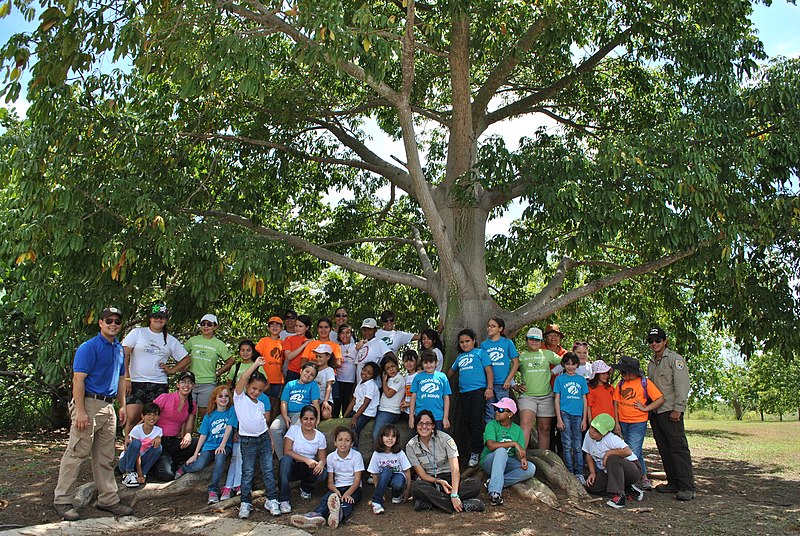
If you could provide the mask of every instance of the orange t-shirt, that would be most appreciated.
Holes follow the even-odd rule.
[[[587,402],[588,406],[591,410],[591,417],[593,418],[603,413],[608,414],[613,417],[615,415],[614,410],[614,402],[617,398],[617,391],[613,386],[606,384],[598,384],[597,386],[589,388],[589,393],[587,396]]]
[[[329,341],[324,342],[317,340],[311,340],[300,355],[315,364],[315,357],[312,352],[316,348],[322,344],[327,344],[332,347],[333,352],[332,352],[339,364],[342,364],[342,359],[341,346],[337,342]]]
[[[305,336],[296,334],[286,338],[282,343],[284,352],[289,351],[295,351],[307,340]],[[302,352],[293,359],[289,361],[288,370],[299,374],[301,361]]]
[[[265,336],[256,343],[256,350],[266,361],[263,367],[266,376],[270,384],[283,384],[284,380],[282,368],[284,360],[283,345],[281,339],[275,340]]]
[[[621,380],[616,389],[619,403],[618,406],[619,422],[632,423],[646,422],[648,419],[648,413],[638,409],[633,403],[637,400],[645,405],[647,404],[642,383],[641,378],[627,381]],[[652,381],[647,380],[647,394],[652,402],[663,396],[661,392]]]

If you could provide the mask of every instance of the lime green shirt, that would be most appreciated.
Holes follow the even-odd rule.
[[[196,383],[201,384],[211,384],[216,383],[216,371],[218,360],[225,361],[231,354],[227,346],[221,341],[215,337],[206,340],[202,335],[198,335],[191,338],[186,342],[185,347],[192,357],[191,368],[196,377]]]
[[[524,445],[524,433],[521,427],[517,424],[512,422],[509,428],[504,427],[497,420],[493,420],[486,424],[483,437],[484,443],[484,448],[479,461],[482,463],[488,454],[491,452],[485,444],[490,440],[499,442],[512,441],[517,442],[520,446]],[[510,458],[518,459],[518,455],[515,448],[508,448],[507,451]]]
[[[553,391],[550,382],[551,373],[550,370],[550,364],[558,364],[562,361],[558,355],[549,350],[543,350],[541,349],[535,352],[528,350],[521,352],[519,357],[520,365],[520,371],[522,372],[526,388],[525,396],[547,396]]]

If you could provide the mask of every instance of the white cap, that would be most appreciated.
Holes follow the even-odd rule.
[[[366,318],[362,323],[361,328],[366,328],[377,329],[378,326],[377,321],[373,318]]]
[[[330,345],[326,344],[321,344],[314,348],[313,351],[315,353],[332,353],[332,349]]]
[[[543,339],[542,330],[536,327],[533,327],[528,330],[526,337],[527,338],[541,340]]]
[[[212,314],[206,314],[201,318],[200,322],[207,321],[209,321],[217,325],[219,325],[218,320],[216,316]]]

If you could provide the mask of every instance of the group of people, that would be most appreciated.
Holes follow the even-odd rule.
[[[291,517],[296,527],[337,526],[361,499],[365,469],[376,489],[370,502],[375,514],[384,512],[384,491],[390,487],[394,504],[413,496],[415,509],[437,508],[447,511],[483,511],[478,480],[460,478],[458,447],[446,430],[450,427],[451,382],[457,379],[470,467],[480,465],[490,477],[486,483],[492,505],[503,505],[502,489],[533,477],[535,468],[525,455],[535,425],[538,447],[550,448],[553,418],[559,431],[565,465],[591,492],[610,493],[609,506],[622,507],[631,495],[639,499],[650,485],[641,451],[648,416],[665,466],[668,482],[655,488],[687,501],[695,496],[690,457],[682,425],[689,385],[684,358],[666,348],[666,335],[657,327],[646,338],[654,354],[645,379],[637,360],[623,356],[616,365],[588,361],[588,343],[577,342],[570,353],[560,346],[563,335],[556,324],[526,332],[526,348],[520,353],[504,333],[503,319],[490,317],[482,343],[471,328],[458,333],[459,354],[446,372],[440,334],[431,328],[417,334],[395,330],[395,313],[385,310],[380,316],[382,329],[372,317],[360,323],[361,338],[356,341],[345,307],[316,322],[316,339],[311,336],[312,319],[291,310],[268,319],[268,334],[257,342],[242,340],[235,355],[214,335],[220,324],[215,314],[204,314],[199,323],[200,334],[182,344],[167,331],[168,306],[158,301],[147,310],[147,325],[133,329],[118,343],[123,313],[112,307],[101,311],[98,336],[79,346],[73,367],[72,425],[69,444],[62,461],[53,505],[65,520],[80,518],[72,504],[80,463],[91,453],[100,509],[127,516],[133,511],[119,501],[113,469],[117,417],[125,430],[126,447],[117,464],[124,486],[137,487],[151,477],[166,481],[214,465],[208,489],[209,504],[241,494],[240,518],[248,518],[252,510],[252,488],[256,465],[260,467],[266,491],[265,509],[275,516],[292,513],[289,482],[300,480],[300,498],[309,499],[315,486],[326,481],[327,491],[315,511]],[[362,429],[373,420],[374,455],[367,468],[357,450]],[[327,455],[327,438],[317,427],[321,419],[349,417],[349,426],[337,427],[330,438],[336,450]],[[405,421],[417,434],[402,448],[398,426]],[[623,373],[619,385],[613,388],[609,379],[612,367]],[[177,390],[168,393],[168,377],[177,374]],[[418,350],[400,349],[418,340]],[[193,434],[197,417],[201,420],[198,437]],[[272,458],[278,460],[277,484]]]

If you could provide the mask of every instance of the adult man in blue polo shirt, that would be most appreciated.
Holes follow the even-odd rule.
[[[132,508],[120,502],[113,470],[114,464],[117,417],[113,405],[115,398],[119,404],[119,420],[122,425],[126,422],[125,399],[124,355],[122,347],[115,336],[121,331],[122,315],[118,309],[111,307],[101,311],[99,323],[100,334],[78,346],[73,365],[73,399],[70,404],[71,424],[69,443],[61,461],[58,481],[54,495],[54,507],[62,518],[70,522],[81,518],[73,504],[79,472],[83,461],[91,455],[94,481],[98,491],[97,508],[120,516],[133,514]]]

